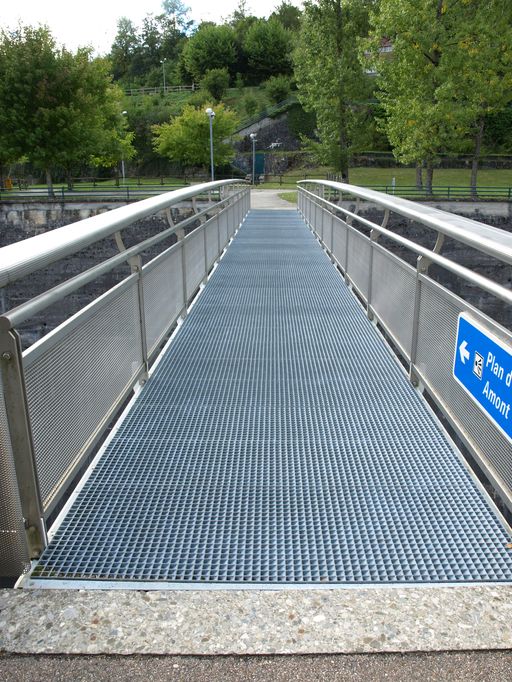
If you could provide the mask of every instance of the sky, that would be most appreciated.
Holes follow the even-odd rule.
[[[19,21],[26,25],[47,24],[59,44],[64,44],[68,49],[75,50],[80,46],[91,45],[97,54],[104,54],[108,52],[116,34],[117,21],[119,17],[126,16],[138,25],[146,14],[157,14],[161,12],[161,0],[83,0],[79,2],[56,0],[1,0],[0,11],[0,27],[5,28],[15,28]],[[191,8],[190,17],[197,22],[204,20],[218,21],[229,16],[239,4],[238,0],[185,0],[185,5]],[[281,0],[247,0],[247,11],[257,16],[268,16]],[[296,0],[292,3],[300,5]]]

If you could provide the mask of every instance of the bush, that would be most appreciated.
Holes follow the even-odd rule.
[[[243,76],[240,72],[236,72],[235,86],[240,92],[243,91],[244,85],[245,85]]]
[[[271,104],[276,104],[286,99],[290,95],[291,83],[290,78],[284,75],[278,75],[270,77],[265,83],[265,90],[268,98]]]
[[[226,68],[210,69],[201,80],[200,83],[200,87],[208,92],[214,100],[218,101],[221,100],[229,86],[229,74]]]
[[[211,97],[209,93],[205,90],[200,90],[194,92],[188,99],[187,104],[188,104],[194,107],[200,107],[204,105],[209,102]]]
[[[243,102],[245,111],[247,116],[251,117],[255,115],[259,107],[257,98],[250,94],[245,97]]]

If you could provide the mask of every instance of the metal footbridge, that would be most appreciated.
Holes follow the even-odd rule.
[[[10,509],[1,509],[12,532],[0,534],[4,574],[8,574],[43,550],[21,582],[24,587],[274,587],[373,584],[508,582],[512,581],[511,531],[487,491],[492,487],[506,509],[512,478],[511,444],[509,438],[452,377],[459,314],[475,317],[512,354],[509,331],[428,276],[430,264],[437,262],[480,285],[488,295],[504,301],[511,292],[440,255],[443,237],[458,235],[463,244],[477,244],[500,260],[512,257],[512,238],[496,229],[360,188],[310,181],[299,188],[299,211],[249,210],[247,188],[219,182],[125,207],[125,215],[166,210],[169,234],[178,238],[159,255],[143,263],[145,245],[126,248],[119,231],[126,224],[116,211],[72,226],[70,247],[63,232],[44,265],[77,249],[78,231],[83,237],[80,247],[116,232],[120,253],[109,261],[129,261],[132,274],[24,352],[14,329],[48,303],[48,293],[3,315],[3,337],[12,340],[3,357],[2,418],[11,441],[3,440],[4,490],[10,494]],[[416,244],[388,229],[390,212],[418,220],[434,232],[434,248]],[[10,248],[11,273],[32,268],[30,249]],[[84,286],[96,273],[86,272],[51,291],[53,297]],[[360,202],[382,200],[382,221],[364,217]],[[413,265],[388,245],[392,243],[420,257]],[[467,457],[485,474],[485,487],[468,464]],[[183,201],[194,198],[193,213],[187,215]],[[181,207],[180,223],[170,208]],[[30,485],[18,485],[23,472]]]

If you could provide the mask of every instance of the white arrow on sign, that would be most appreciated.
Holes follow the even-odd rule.
[[[459,348],[460,355],[461,361],[464,364],[470,357],[470,353],[467,349],[467,341],[464,340],[460,345]]]

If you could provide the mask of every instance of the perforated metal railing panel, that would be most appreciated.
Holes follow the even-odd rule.
[[[506,546],[510,539],[497,514],[443,436],[436,423],[333,266],[301,220],[290,211],[252,211],[165,355],[78,497],[32,575],[37,578],[262,584],[511,581],[512,553]]]

